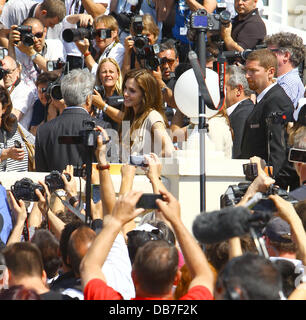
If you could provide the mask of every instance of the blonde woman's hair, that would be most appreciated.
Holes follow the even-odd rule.
[[[113,31],[117,31],[117,35],[114,41],[118,43],[120,41],[119,36],[119,28],[117,20],[112,16],[110,15],[100,15],[94,19],[94,26],[96,29],[96,25],[101,22],[106,26],[104,27]]]

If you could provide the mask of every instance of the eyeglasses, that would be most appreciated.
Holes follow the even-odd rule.
[[[7,69],[8,70],[4,69],[2,69],[6,72],[5,73],[4,77],[8,75],[8,74],[12,74],[17,68],[16,66],[15,68],[11,70]]]
[[[167,64],[170,66],[172,66],[176,60],[174,59],[169,59],[165,57],[164,57],[162,58],[161,59],[161,64],[169,63]]]
[[[33,37],[40,38],[42,38],[44,34],[43,32],[38,32],[35,34],[33,34]]]

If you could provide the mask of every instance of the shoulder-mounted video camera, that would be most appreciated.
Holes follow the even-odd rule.
[[[11,191],[13,194],[16,200],[33,201],[37,201],[39,200],[37,194],[36,196],[35,190],[38,189],[44,196],[44,189],[42,185],[33,182],[30,178],[24,178],[20,180],[15,182],[15,184],[11,186]]]

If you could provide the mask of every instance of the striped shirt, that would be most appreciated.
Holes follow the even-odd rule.
[[[287,73],[278,77],[277,80],[278,84],[283,88],[291,100],[295,108],[296,108],[300,99],[304,97],[304,95],[305,89],[302,81],[299,75],[298,68],[295,68]]]
[[[2,149],[6,149],[10,148],[14,146],[14,141],[16,140],[20,142],[25,152],[25,155],[22,161],[15,160],[10,158],[1,162],[0,163],[0,172],[7,171],[20,171],[18,172],[24,171],[28,171],[28,155],[26,147],[18,131],[17,129],[15,133],[11,138],[7,139],[6,147],[3,142],[0,142],[0,148]]]

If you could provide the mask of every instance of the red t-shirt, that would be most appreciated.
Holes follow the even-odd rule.
[[[91,279],[87,284],[84,290],[84,300],[123,300],[123,298],[120,293],[119,293],[112,288],[108,286],[105,282],[100,279]],[[187,294],[180,298],[179,300],[214,300],[214,298],[209,290],[204,286],[195,286],[188,291]],[[163,298],[153,297],[155,298],[149,297],[136,297],[131,300],[163,300]]]

